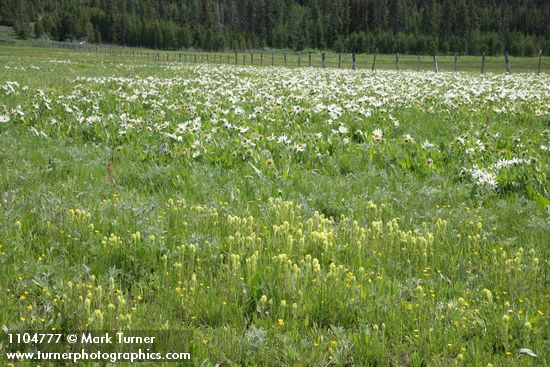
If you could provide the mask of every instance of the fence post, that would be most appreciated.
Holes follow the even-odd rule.
[[[297,62],[299,68],[301,65],[301,53],[299,53],[298,56],[298,60]]]
[[[541,70],[542,53],[542,49],[540,49],[539,52],[539,60],[538,64],[537,75],[539,75]]]
[[[261,52],[260,57],[261,65],[263,65],[263,52]]]
[[[418,53],[417,57],[417,61],[416,65],[417,67],[417,71],[420,71],[420,56]]]
[[[272,52],[271,65],[274,66],[274,52]]]
[[[507,73],[511,73],[510,62],[509,58],[509,54],[507,50],[505,53],[505,61],[506,71]]]
[[[326,53],[324,50],[322,53],[322,68],[326,68]]]
[[[352,53],[352,70],[356,70],[356,57],[355,53]]]
[[[338,56],[338,67],[340,70],[341,66],[341,53],[339,53]]]
[[[250,54],[251,61],[251,65],[255,64],[254,63],[253,58],[253,53]]]
[[[486,55],[484,51],[482,54],[481,74],[484,74],[485,68],[485,59]]]
[[[238,64],[238,53],[236,50],[235,55],[235,64]]]
[[[377,55],[377,53],[375,53],[373,57],[373,61],[371,71],[374,71],[375,70],[375,66]]]
[[[399,52],[396,52],[396,56],[395,54],[396,60],[396,70],[399,70],[399,61],[400,57]]]
[[[309,52],[308,55],[308,66],[311,67],[311,52]]]
[[[458,56],[456,52],[454,56],[454,61],[453,68],[456,73],[457,70],[457,66]]]
[[[437,60],[435,53],[433,56],[433,60],[435,73],[438,73],[439,72]]]
[[[284,65],[287,66],[287,57],[285,52],[284,55]]]

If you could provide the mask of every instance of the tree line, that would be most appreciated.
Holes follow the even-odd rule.
[[[0,24],[13,26],[19,38],[48,37],[59,41],[74,40],[160,49],[238,50],[268,48],[301,50],[306,49],[328,49],[340,52],[420,53],[501,54],[506,50],[512,55],[535,55],[541,48],[547,55],[550,51],[550,1],[545,0],[226,0],[0,0]]]

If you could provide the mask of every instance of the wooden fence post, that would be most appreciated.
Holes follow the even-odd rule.
[[[260,64],[263,65],[263,52],[261,52],[260,55]]]
[[[311,67],[311,52],[309,52],[308,55],[308,66]]]
[[[299,68],[301,65],[301,53],[299,53],[298,55],[297,64]]]
[[[542,49],[540,49],[539,52],[539,60],[538,64],[537,75],[539,75],[541,70],[542,53]]]
[[[371,71],[374,71],[375,70],[375,66],[377,55],[377,53],[375,53],[373,59],[373,61]]]
[[[458,57],[457,53],[455,53],[454,58],[453,68],[456,73],[457,70],[457,65]]]
[[[324,50],[322,53],[322,68],[326,68],[326,54]]]
[[[287,66],[287,57],[285,52],[283,56],[284,56],[284,65]]]
[[[417,61],[416,65],[417,71],[420,71],[420,56],[418,53],[417,57]]]
[[[433,55],[433,60],[435,73],[438,73],[439,72],[437,60],[436,55]]]
[[[356,70],[356,57],[355,53],[352,53],[352,70]]]
[[[399,61],[400,57],[399,52],[396,52],[396,56],[395,54],[396,60],[396,70],[399,70]]]
[[[272,52],[271,65],[274,66],[274,52]]]
[[[238,62],[238,53],[236,50],[235,55],[235,63],[237,66]]]
[[[510,62],[509,58],[509,54],[507,50],[505,53],[505,61],[506,71],[507,73],[511,73]]]
[[[484,74],[485,68],[485,59],[486,55],[484,51],[482,54],[481,72],[481,74]]]
[[[338,56],[338,68],[341,68],[341,53],[339,53]]]

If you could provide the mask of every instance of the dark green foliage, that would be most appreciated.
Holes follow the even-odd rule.
[[[546,0],[477,1],[471,0],[245,0],[70,0],[2,0],[0,4],[0,24],[13,26],[19,38],[26,38],[45,34],[58,40],[79,40],[164,49],[193,48],[207,50],[233,49],[237,50],[268,47],[301,50],[308,48],[329,49],[340,52],[372,52],[377,49],[380,53],[420,53],[501,54],[505,51],[518,56],[534,56],[541,47],[546,54],[550,53],[550,3]]]

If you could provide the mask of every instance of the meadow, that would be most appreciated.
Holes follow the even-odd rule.
[[[106,55],[20,46],[0,46],[0,325],[5,330],[186,330],[192,360],[181,365],[210,366],[542,366],[550,364],[549,210],[550,106],[550,75],[387,71],[193,64],[110,57]],[[0,365],[31,366],[30,362],[7,361],[0,353]]]

